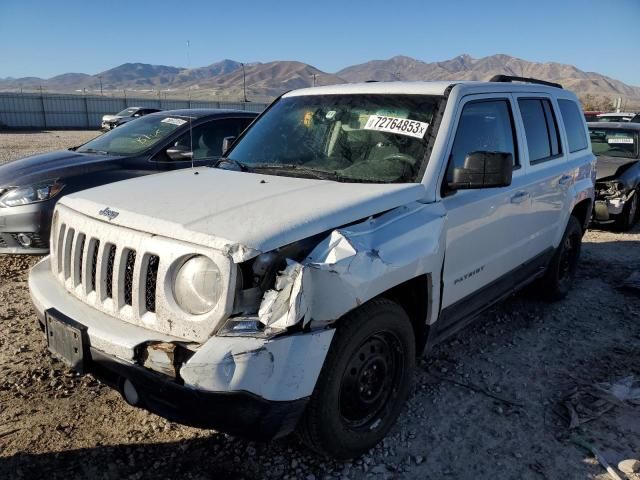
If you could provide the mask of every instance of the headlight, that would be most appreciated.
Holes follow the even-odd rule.
[[[185,262],[180,268],[175,276],[174,285],[174,296],[177,303],[183,310],[193,315],[198,315],[207,313],[215,307],[220,297],[222,289],[220,271],[214,262],[205,256],[195,256]]]
[[[12,189],[5,193],[0,198],[0,206],[6,207],[10,207],[29,204],[44,201],[54,197],[61,191],[64,186],[63,184],[56,181],[57,182],[47,182],[39,184],[16,188]]]

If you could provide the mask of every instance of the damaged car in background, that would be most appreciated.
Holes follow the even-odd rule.
[[[399,82],[338,85],[292,91],[278,98],[210,169],[205,167],[134,179],[65,196],[55,209],[51,255],[30,270],[30,292],[51,353],[76,370],[90,372],[117,388],[128,402],[178,422],[257,439],[276,438],[296,431],[313,450],[339,458],[356,457],[374,446],[393,426],[410,391],[416,358],[469,322],[480,312],[534,280],[545,297],[556,301],[569,294],[578,261],[582,236],[591,215],[596,169],[584,118],[574,94],[548,82],[502,76],[494,82]]]
[[[598,224],[613,224],[621,230],[628,230],[634,226],[640,215],[640,153],[639,146],[640,124],[632,123],[599,123],[588,123],[593,152],[597,157],[596,196],[593,219]]]

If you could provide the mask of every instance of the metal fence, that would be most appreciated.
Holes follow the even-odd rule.
[[[92,129],[100,127],[102,116],[106,114],[114,114],[130,106],[157,108],[164,110],[188,108],[226,108],[260,112],[267,106],[263,103],[164,99],[125,97],[110,97],[44,93],[0,93],[0,128],[29,129]]]

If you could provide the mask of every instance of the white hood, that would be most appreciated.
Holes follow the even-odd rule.
[[[71,194],[63,198],[60,203],[94,218],[133,229],[218,249],[229,255],[238,263],[263,252],[269,251],[287,244],[370,216],[424,198],[424,186],[420,184],[382,184],[348,183],[237,172],[203,167],[147,176],[103,186]],[[112,220],[98,213],[106,208],[118,214]]]

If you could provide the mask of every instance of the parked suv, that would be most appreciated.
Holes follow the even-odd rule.
[[[291,91],[275,101],[237,140],[216,168],[197,168],[136,179],[69,195],[55,208],[52,255],[35,266],[30,273],[31,294],[52,352],[73,367],[112,381],[128,402],[176,421],[263,440],[297,431],[312,448],[339,458],[355,457],[375,445],[393,425],[409,392],[416,356],[443,340],[491,305],[534,280],[549,299],[563,299],[572,285],[584,230],[592,213],[595,165],[584,118],[575,95],[562,88],[500,77],[501,82],[403,82],[338,85]]]

